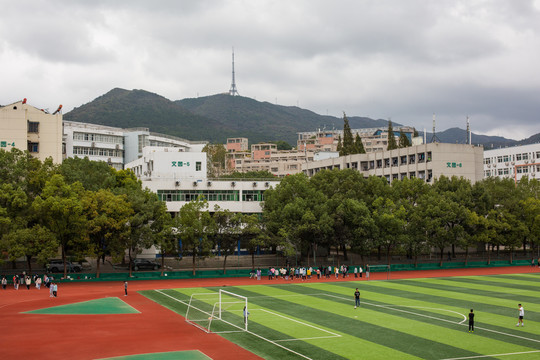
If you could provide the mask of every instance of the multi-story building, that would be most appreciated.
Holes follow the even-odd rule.
[[[540,179],[540,143],[532,144],[494,149],[486,150],[484,152],[483,165],[484,163],[484,176],[489,177],[512,178],[516,181],[520,181],[523,176],[528,176],[529,179]]]
[[[146,147],[153,147],[174,148],[178,151],[189,152],[201,152],[207,142],[201,141],[191,141],[168,135],[150,132],[148,128],[131,128],[127,129],[70,121],[64,121],[64,157],[87,157],[91,160],[96,161],[104,161],[108,163],[116,169],[123,169],[125,164],[135,160],[143,156],[143,149]]]
[[[306,149],[309,151],[336,151],[339,138],[343,139],[343,130],[320,130],[311,132],[298,132],[297,149],[302,150]],[[386,150],[388,145],[388,128],[379,128],[350,129],[354,138],[358,134],[361,139],[366,152],[376,152]],[[414,132],[414,128],[406,126],[393,128],[394,137],[398,143],[401,131],[407,136],[408,140],[412,143]]]
[[[26,99],[12,104],[0,107],[0,148],[9,151],[13,147],[23,151],[27,150],[34,156],[42,161],[49,157],[57,164],[62,162],[62,117],[61,106],[52,114],[45,110],[27,104]]]
[[[207,178],[207,165],[206,152],[183,152],[176,148],[145,147],[141,158],[126,164],[126,168],[132,169],[145,187],[156,193],[160,199],[166,202],[168,211],[173,214],[178,213],[181,207],[199,196],[203,196],[209,202],[209,211],[213,212],[216,205],[223,209],[227,209],[233,212],[250,213],[262,213],[261,203],[264,199],[264,191],[278,183],[276,180],[216,180]]]
[[[248,151],[248,139],[246,138],[228,138],[227,141],[226,148],[228,152],[239,152]]]
[[[461,144],[429,143],[399,149],[336,157],[306,163],[302,165],[302,171],[311,177],[322,169],[354,169],[360,171],[365,177],[374,176],[384,177],[389,181],[407,178],[420,178],[429,183],[443,175],[448,177],[455,176],[462,177],[469,180],[473,183],[483,178],[483,148],[477,146]]]
[[[63,126],[64,140],[64,158],[79,157],[87,157],[93,161],[105,161],[111,166],[118,170],[124,169],[124,131],[120,128],[84,123],[68,121],[64,121]]]

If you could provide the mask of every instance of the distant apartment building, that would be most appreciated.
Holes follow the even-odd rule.
[[[526,145],[500,148],[496,149],[485,150],[483,162],[484,168],[484,176],[488,177],[511,178],[519,182],[524,175],[531,179],[540,179],[540,143]]]
[[[12,147],[23,151],[27,150],[35,157],[42,161],[49,157],[57,164],[62,163],[62,117],[61,106],[52,114],[47,110],[37,108],[28,104],[25,99],[9,105],[0,107],[0,149],[10,151]]]
[[[309,151],[336,151],[339,139],[343,139],[343,130],[319,130],[311,132],[298,132],[297,149],[302,150],[306,149]],[[379,128],[350,129],[354,138],[358,134],[361,139],[366,152],[372,152],[385,151],[388,146],[388,128]],[[406,126],[392,128],[396,142],[399,142],[400,132],[403,132],[410,142],[413,143],[414,128]]]
[[[168,135],[150,132],[148,128],[130,128],[126,129],[93,124],[69,121],[64,121],[63,131],[64,135],[63,139],[64,145],[64,158],[75,157],[87,157],[91,160],[96,161],[104,161],[116,169],[123,169],[125,164],[135,160],[143,156],[143,149],[146,147],[168,147],[177,149],[178,151],[191,152],[201,152],[207,142],[201,141],[191,141]]]
[[[229,143],[230,138],[227,141],[227,149],[231,151],[227,152],[227,161],[230,172],[236,171],[240,172],[263,171],[267,171],[278,177],[282,177],[288,175],[301,172],[301,164],[307,161],[313,161],[313,151],[281,150],[277,150],[277,145],[272,143],[266,143],[252,144],[250,152],[230,150]]]
[[[410,178],[419,178],[429,183],[443,175],[449,177],[453,176],[462,177],[469,180],[473,183],[483,179],[483,147],[463,144],[429,143],[399,149],[357,154],[308,162],[302,165],[302,171],[311,177],[323,169],[354,169],[362,173],[364,177],[375,176],[386,178],[388,182]]]
[[[234,152],[232,151],[239,152],[248,151],[249,147],[248,146],[248,139],[246,138],[228,138],[227,141],[226,148],[228,152]]]

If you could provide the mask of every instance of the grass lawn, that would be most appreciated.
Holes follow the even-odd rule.
[[[357,282],[287,283],[277,280],[275,285],[254,285],[222,288],[222,289],[248,298],[249,319],[247,332],[245,329],[242,310],[245,303],[241,298],[223,295],[220,320],[217,304],[219,288],[192,288],[143,291],[143,295],[184,316],[194,293],[190,309],[188,316],[196,326],[193,331],[210,330],[266,359],[469,359],[498,358],[507,360],[522,359],[540,359],[540,276],[535,274],[522,275],[507,275]],[[523,304],[525,311],[525,327],[516,327],[519,303]],[[468,312],[474,308],[475,318],[475,333],[468,332]],[[357,286],[361,293],[361,307],[355,310],[353,294]]]

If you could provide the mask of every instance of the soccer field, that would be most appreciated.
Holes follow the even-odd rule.
[[[141,291],[144,295],[185,317],[192,294],[209,294],[194,296],[191,311],[199,312],[200,326],[214,332],[266,359],[506,359],[540,359],[540,324],[539,274],[506,275],[358,282],[288,283],[276,281],[276,285],[255,285],[220,288],[247,298],[249,312],[248,331],[244,330],[242,310],[244,303],[228,299],[227,317],[216,319],[217,312],[212,313],[219,288],[191,288]],[[523,304],[525,311],[525,327],[516,327],[519,303]],[[476,313],[474,334],[468,332],[468,314],[471,308]],[[357,286],[361,293],[361,307],[355,310],[353,294]],[[194,326],[192,331],[204,331]]]

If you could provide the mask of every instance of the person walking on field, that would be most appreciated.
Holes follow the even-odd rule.
[[[4,290],[6,290],[7,282],[7,278],[4,276],[3,275],[1,280],[2,288]]]
[[[30,290],[31,280],[30,276],[27,275],[25,278],[25,283],[28,290]]]
[[[128,294],[128,282],[126,281],[124,281],[124,284],[125,296],[129,295]]]
[[[520,323],[523,328],[524,324],[523,322],[524,314],[524,309],[522,305],[523,304],[518,304],[518,310],[519,314],[518,323],[517,322],[516,326],[520,326]]]
[[[248,317],[250,314],[247,310],[246,306],[244,306],[243,310],[244,324],[247,324],[248,318]]]
[[[360,306],[360,293],[358,288],[356,288],[356,290],[354,294],[355,302],[355,307],[354,307],[355,309]]]
[[[469,332],[474,332],[474,314],[473,309],[471,309],[469,315]]]

